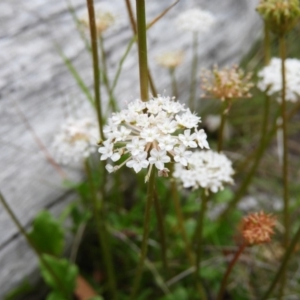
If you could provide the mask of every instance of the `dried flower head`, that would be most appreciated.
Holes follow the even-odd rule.
[[[261,0],[257,8],[257,10],[261,15],[265,21],[269,26],[270,30],[277,34],[281,35],[291,30],[296,24],[299,19],[300,15],[299,0]]]
[[[198,8],[193,8],[195,9],[190,9],[182,13],[178,16],[176,20],[176,24],[178,29],[184,31],[189,31],[195,33],[204,33],[208,32],[215,23],[216,21],[215,17],[209,12],[207,11],[202,10]]]
[[[183,52],[179,51],[173,51],[171,52],[166,52],[156,57],[156,60],[159,65],[163,67],[171,69],[175,69],[177,67],[182,63],[184,56]]]
[[[55,152],[55,156],[60,163],[66,164],[79,161],[89,156],[89,155],[97,150],[97,143],[99,135],[95,120],[89,118],[85,118],[77,120],[70,118],[63,124],[59,133],[55,136],[53,144],[53,148]]]
[[[224,68],[220,70],[215,65],[212,71],[203,69],[200,76],[201,78],[201,87],[204,92],[203,97],[213,97],[222,100],[222,101],[239,98],[247,98],[251,97],[250,90],[253,86],[253,84],[250,80],[253,74],[249,73],[245,74],[246,73],[235,65],[230,68]]]
[[[175,164],[175,170],[173,176],[181,182],[185,188],[192,188],[194,189],[203,188],[212,192],[215,193],[223,189],[223,184],[233,184],[233,180],[232,176],[234,172],[231,161],[223,154],[212,151],[195,151],[188,159],[188,163],[187,167],[182,166],[182,164]]]
[[[265,214],[263,211],[258,213],[253,213],[243,218],[242,225],[242,234],[246,242],[250,245],[266,243],[271,241],[271,237],[274,233],[275,219],[272,215]]]
[[[266,66],[258,73],[259,81],[257,87],[261,90],[265,92],[265,90],[269,96],[274,95],[279,93],[278,101],[282,101],[281,100],[280,94],[282,90],[281,60],[282,59],[276,58],[272,58],[268,66]],[[286,80],[286,93],[285,97],[286,101],[295,102],[299,100],[300,94],[300,60],[289,58],[285,60]]]
[[[96,28],[98,35],[101,35],[102,34],[110,28],[114,26],[116,22],[117,18],[111,11],[103,9],[96,11],[95,16],[95,20]],[[84,16],[79,20],[82,25],[88,28],[89,28],[89,18],[88,16]]]
[[[172,161],[179,162],[184,166],[187,166],[187,159],[192,153],[188,148],[209,148],[203,129],[198,130],[198,124],[201,118],[194,114],[182,104],[169,97],[158,96],[157,98],[152,98],[147,102],[143,102],[138,99],[128,104],[128,108],[117,113],[113,113],[112,117],[108,119],[108,125],[104,128],[104,132],[107,138],[99,149],[101,155],[100,160],[110,159],[115,162],[119,160],[123,155],[127,158],[119,165],[115,166],[108,164],[106,167],[109,173],[115,171],[125,164],[128,168],[133,168],[136,173],[140,172],[144,168],[148,168],[147,181],[150,173],[153,166],[155,166],[161,176],[167,176],[169,170],[165,168],[165,164]]]

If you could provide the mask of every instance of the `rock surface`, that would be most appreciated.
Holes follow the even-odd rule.
[[[62,179],[58,172],[48,161],[34,139],[33,132],[28,129],[20,111],[26,116],[35,133],[50,152],[53,135],[67,116],[78,115],[89,112],[89,105],[58,53],[57,44],[61,48],[65,55],[71,59],[87,85],[92,87],[92,77],[91,60],[79,35],[68,9],[67,1],[56,1],[34,0],[28,1],[2,0],[0,4],[0,67],[0,185],[1,191],[23,224],[28,228],[34,215],[43,208],[51,209],[56,215],[72,198],[68,190],[61,185]],[[209,67],[216,63],[220,65],[236,63],[251,47],[261,30],[261,24],[255,10],[257,0],[210,0],[182,0],[161,20],[150,29],[148,41],[150,67],[158,92],[170,94],[168,72],[155,64],[155,56],[164,51],[177,49],[186,51],[183,65],[178,68],[177,76],[180,89],[179,100],[186,101],[188,96],[183,93],[188,87],[191,58],[191,34],[178,33],[174,25],[174,19],[179,12],[197,5],[214,13],[218,21],[210,34],[199,37],[199,69],[203,66]],[[37,263],[34,255],[18,232],[5,211],[0,207],[0,287],[0,298],[27,277],[34,281]],[[119,59],[123,54],[132,35],[123,0],[110,1],[124,22],[117,30],[106,35],[105,42],[110,79],[114,76]],[[124,65],[118,85],[115,93],[121,106],[126,102],[137,98],[139,93],[136,45],[134,45]],[[147,1],[147,16],[149,22],[173,1],[157,1]],[[72,5],[79,16],[85,13],[85,0],[72,0]],[[64,169],[73,180],[80,180],[80,168],[73,168]]]

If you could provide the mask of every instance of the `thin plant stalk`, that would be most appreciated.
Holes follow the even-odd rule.
[[[191,84],[190,89],[189,108],[192,110],[190,111],[194,111],[195,107],[195,100],[196,88],[196,84],[197,80],[196,79],[197,75],[198,55],[198,33],[194,32],[196,33],[193,33],[193,48],[191,74]]]
[[[265,151],[268,145],[271,141],[280,126],[275,123],[277,122],[274,122],[272,129],[266,134],[265,141],[264,143],[260,144],[255,154],[255,158],[251,168],[247,173],[246,177],[238,189],[235,193],[234,197],[226,208],[220,215],[219,219],[222,220],[225,218],[238,203],[246,192],[257,169]],[[296,104],[287,115],[287,120],[290,120],[298,111],[300,107],[300,103]],[[276,116],[275,120],[278,117]],[[279,115],[280,111],[279,113],[276,115]]]
[[[223,300],[223,297],[226,287],[229,276],[234,266],[238,260],[238,259],[243,252],[247,245],[245,242],[239,247],[239,248],[237,252],[235,254],[233,258],[229,264],[222,280],[220,288],[218,293],[217,300]]]
[[[171,192],[176,214],[179,228],[184,244],[187,257],[189,262],[191,266],[195,268],[195,271],[197,268],[195,258],[190,244],[187,235],[184,225],[184,219],[181,207],[177,188],[175,180],[171,180]],[[201,300],[205,300],[207,299],[204,287],[203,286],[201,280],[199,280],[199,276],[195,273],[196,285],[197,289],[199,293],[200,297]],[[171,172],[173,171],[172,169]]]
[[[169,68],[169,72],[171,80],[172,90],[172,96],[175,96],[176,100],[178,97],[178,91],[176,78],[175,73],[176,68]]]
[[[200,213],[198,219],[195,235],[196,247],[196,275],[201,277],[200,274],[200,268],[203,252],[203,229],[204,221],[207,205],[208,200],[208,196],[206,195],[206,191],[207,190],[203,189],[200,201],[201,205],[200,209]]]
[[[92,202],[94,218],[96,225],[96,231],[99,243],[102,249],[103,259],[106,270],[108,277],[108,281],[110,292],[112,299],[117,299],[117,295],[115,275],[114,271],[113,262],[109,245],[109,242],[107,236],[107,231],[104,223],[103,216],[103,212],[101,211],[100,202],[97,195],[97,191],[94,185],[92,171],[88,159],[85,159],[85,168],[90,186],[90,190],[92,195]]]
[[[148,183],[148,187],[146,205],[144,219],[143,232],[143,236],[141,249],[140,258],[135,277],[132,291],[130,299],[132,300],[135,299],[139,288],[142,276],[143,270],[144,262],[146,258],[148,247],[148,240],[150,229],[150,221],[151,209],[154,198],[155,188],[155,171],[156,170],[152,169],[149,179]]]
[[[222,150],[223,148],[224,132],[226,119],[226,116],[228,112],[228,99],[225,99],[222,106],[220,115],[221,119],[220,128],[219,127],[218,138],[218,150],[219,154]]]
[[[24,227],[22,226],[17,217],[10,207],[8,203],[0,191],[0,201],[3,206],[13,222],[14,223],[29,245],[35,253],[41,262],[45,267],[51,275],[54,280],[55,280],[61,292],[67,299],[71,299],[69,293],[64,287],[63,283],[60,280],[58,276],[46,260],[44,259],[43,254],[35,245],[27,233]]]
[[[300,237],[300,225],[297,231],[291,241],[291,242],[288,247],[281,262],[280,266],[276,274],[269,287],[264,295],[260,300],[264,300],[269,299],[276,286],[279,282],[283,274],[285,273],[286,267],[299,241]]]
[[[104,44],[104,39],[102,35],[103,34],[100,34],[99,39],[100,50],[101,54],[102,70],[103,78],[103,82],[105,86],[107,93],[109,97],[109,104],[112,110],[115,111],[117,110],[117,105],[116,100],[114,97],[110,84],[108,76],[107,65],[105,49]]]
[[[167,258],[167,254],[166,237],[164,223],[164,218],[163,213],[158,197],[156,190],[154,193],[154,205],[157,219],[158,225],[158,229],[160,238],[161,250],[161,255],[162,259],[163,267],[165,271],[165,274],[168,274],[168,270],[169,268]]]
[[[281,112],[282,126],[283,148],[282,173],[283,183],[283,211],[284,237],[283,246],[287,249],[289,242],[290,228],[290,224],[289,217],[290,219],[289,206],[289,193],[288,170],[288,144],[287,127],[286,104],[286,74],[285,65],[286,53],[285,36],[281,35],[279,38],[279,42],[281,63],[281,76],[282,80],[281,103]],[[282,299],[286,282],[286,272],[283,268],[281,283],[279,299]]]
[[[102,108],[101,102],[100,83],[100,76],[99,65],[98,52],[97,39],[98,41],[95,20],[94,1],[92,0],[86,0],[87,4],[89,19],[90,32],[91,42],[92,53],[93,65],[94,85],[95,103],[96,110],[99,129],[100,137],[103,141],[104,139],[103,129]]]
[[[147,50],[147,46],[146,23],[146,17],[145,0],[136,0],[136,9],[137,27],[138,45],[139,67],[140,89],[141,101],[147,101],[149,96],[148,91],[148,71]]]

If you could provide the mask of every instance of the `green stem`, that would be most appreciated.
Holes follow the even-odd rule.
[[[94,83],[95,103],[98,122],[100,137],[103,141],[104,139],[103,129],[102,110],[101,100],[100,85],[100,79],[99,64],[98,53],[97,38],[97,34],[95,22],[94,1],[92,0],[85,0],[87,1],[87,5],[89,17],[90,31],[91,41],[92,51],[93,65]]]
[[[155,171],[156,170],[152,169],[149,180],[148,184],[147,199],[144,218],[143,235],[140,257],[140,258],[134,281],[133,287],[130,299],[132,299],[130,300],[136,299],[136,294],[137,294],[142,276],[144,262],[147,254],[148,246],[148,240],[150,228],[150,217],[151,209],[154,197],[155,185]]]
[[[246,247],[247,246],[246,243],[243,243],[235,254],[233,258],[229,264],[222,280],[220,288],[218,293],[217,300],[223,300],[223,297],[227,283],[229,276],[235,264],[242,253]]]
[[[109,104],[113,112],[117,110],[117,105],[116,100],[113,95],[112,89],[111,89],[109,80],[108,76],[107,65],[106,55],[105,53],[104,40],[102,35],[100,35],[99,38],[100,49],[101,53],[102,67],[103,81],[106,88],[107,93],[109,97]]]
[[[228,101],[229,100],[225,99],[222,106],[220,115],[221,119],[220,127],[219,131],[218,142],[218,152],[221,152],[223,148],[224,131],[226,119],[226,116],[228,112],[227,110],[228,108]]]
[[[283,34],[279,39],[280,52],[281,62],[281,76],[282,80],[281,107],[282,129],[283,137],[283,155],[282,166],[283,188],[283,206],[284,206],[283,210],[284,238],[283,246],[287,249],[289,242],[290,226],[289,217],[290,219],[289,208],[289,196],[288,173],[288,145],[287,128],[286,105],[286,75],[285,64],[286,54],[285,37]],[[284,268],[282,272],[282,277],[280,290],[279,299],[282,299],[286,282],[286,273]]]
[[[196,87],[196,83],[198,58],[198,33],[193,33],[193,56],[192,60],[191,77],[190,95],[189,102],[189,107],[191,111],[194,111],[195,109],[195,101]]]
[[[271,53],[270,40],[270,32],[267,24],[265,21],[264,26],[264,60],[266,67],[269,63],[270,61],[270,55],[271,57],[270,51]]]
[[[156,190],[154,193],[154,205],[157,218],[159,235],[160,235],[161,250],[161,254],[162,258],[163,266],[165,273],[166,274],[168,274],[168,268],[169,270],[167,259],[167,255],[166,238],[164,225],[163,214],[162,210],[158,197]]]
[[[96,225],[96,230],[98,238],[99,244],[101,246],[102,250],[104,264],[108,275],[108,281],[111,295],[112,299],[117,299],[116,284],[113,263],[107,235],[107,232],[104,221],[104,215],[103,211],[99,205],[100,203],[97,195],[97,191],[94,185],[92,171],[88,159],[85,159],[85,168],[90,186],[92,201],[94,218]]]
[[[66,290],[62,282],[61,282],[59,277],[45,259],[44,260],[43,254],[35,245],[32,241],[24,228],[21,224],[16,216],[10,207],[8,203],[0,191],[0,201],[3,206],[13,222],[16,226],[27,242],[29,246],[30,246],[37,256],[56,282],[62,293],[67,299],[71,299],[69,292]]]
[[[221,213],[219,219],[223,220],[238,203],[246,192],[251,181],[251,180],[255,173],[262,157],[266,149],[268,144],[269,144],[276,133],[280,126],[275,123],[277,122],[274,122],[274,124],[272,128],[268,134],[266,134],[265,141],[265,143],[261,143],[257,150],[255,154],[255,159],[251,168],[248,172],[246,177],[238,189],[235,193],[234,197],[230,202],[226,209]],[[298,103],[298,104],[294,106],[292,110],[287,114],[287,120],[290,120],[298,111],[300,107],[300,103]],[[274,118],[276,119],[278,115],[279,114]]]
[[[281,262],[281,264],[277,272],[268,289],[264,295],[261,299],[262,300],[264,300],[269,299],[273,291],[277,284],[280,280],[282,276],[285,272],[287,264],[294,251],[296,246],[299,241],[300,237],[300,226],[297,231],[287,249],[283,258]]]
[[[200,266],[202,258],[203,250],[203,227],[205,214],[206,212],[208,197],[207,197],[205,189],[202,192],[202,196],[200,201],[201,203],[200,214],[199,216],[195,234],[196,248],[196,275],[201,277],[200,274]]]
[[[177,100],[178,96],[178,91],[176,78],[175,73],[175,68],[169,68],[169,72],[171,80],[172,90],[172,96],[175,96]]]
[[[195,268],[195,271],[197,268],[195,258],[192,251],[187,235],[184,225],[184,219],[183,214],[181,208],[179,197],[175,180],[171,180],[171,190],[172,198],[174,205],[176,213],[179,229],[180,232],[184,242],[186,254],[188,259],[191,266]],[[207,299],[206,295],[205,290],[200,279],[198,275],[194,272],[195,277],[196,281],[196,286],[199,293],[200,297],[201,300],[205,300]],[[172,174],[173,170],[171,170]]]
[[[136,5],[137,27],[138,43],[139,65],[140,88],[141,101],[147,101],[148,99],[148,69],[147,54],[147,50],[146,19],[145,4],[145,0],[136,0]]]

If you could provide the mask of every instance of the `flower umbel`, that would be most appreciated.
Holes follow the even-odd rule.
[[[159,65],[165,68],[172,69],[174,69],[179,66],[182,62],[184,57],[183,52],[179,51],[174,51],[172,52],[166,52],[156,57],[156,60]]]
[[[266,91],[268,95],[273,95],[281,92],[282,90],[281,60],[281,59],[275,57],[271,59],[270,64],[262,69],[258,74],[258,76],[260,79],[257,85],[260,90]],[[286,94],[285,98],[287,102],[288,101],[295,102],[299,100],[300,94],[300,60],[296,59],[289,58],[285,60],[286,80]],[[277,100],[281,101],[280,94]]]
[[[55,152],[55,155],[59,162],[66,164],[71,162],[75,162],[87,157],[92,153],[96,151],[96,147],[98,139],[98,129],[96,125],[94,120],[90,118],[85,118],[77,120],[70,118],[62,125],[61,130],[54,138],[53,146],[52,146]]]
[[[243,218],[242,225],[242,234],[246,242],[250,245],[258,244],[267,243],[271,241],[271,237],[274,233],[275,219],[272,215],[265,214],[263,211],[258,213],[253,213]]]
[[[257,10],[261,15],[272,31],[277,34],[281,35],[291,30],[296,24],[299,19],[300,15],[299,0],[261,0],[257,8]]]
[[[106,168],[109,172],[115,171],[124,165],[133,169],[137,173],[144,168],[149,168],[148,175],[154,166],[158,171],[160,175],[167,176],[168,170],[165,165],[173,160],[178,162],[185,166],[187,165],[187,160],[191,153],[188,149],[200,147],[210,149],[203,129],[197,130],[197,128],[201,118],[193,114],[180,103],[169,97],[158,96],[147,102],[143,102],[138,99],[128,104],[128,108],[113,114],[104,130],[107,139],[99,149],[101,155],[100,159],[105,160],[109,158],[113,161],[118,161],[122,156],[126,157],[125,161],[119,165],[115,166],[108,164]]]
[[[176,20],[176,24],[178,29],[184,31],[189,31],[195,33],[204,33],[208,32],[215,23],[216,21],[215,17],[209,12],[207,11],[202,10],[198,8],[194,8],[186,11],[182,13],[178,16]]]
[[[253,84],[250,80],[253,74],[249,73],[245,74],[246,73],[235,65],[230,68],[227,67],[219,70],[215,65],[212,71],[204,69],[201,73],[201,87],[205,94],[204,93],[203,97],[213,97],[222,100],[222,101],[227,100],[239,98],[247,98],[251,97],[250,90],[253,86]]]
[[[233,182],[232,176],[234,173],[230,160],[223,154],[212,151],[199,151],[189,154],[186,160],[182,161],[181,151],[177,151],[177,157],[176,161],[181,162],[176,164],[175,165],[175,170],[173,176],[179,180],[183,185],[183,187],[196,189],[203,188],[212,192],[215,193],[223,189],[223,184],[232,184]],[[205,135],[204,131],[199,130],[198,134]],[[203,136],[203,140],[207,138]]]

